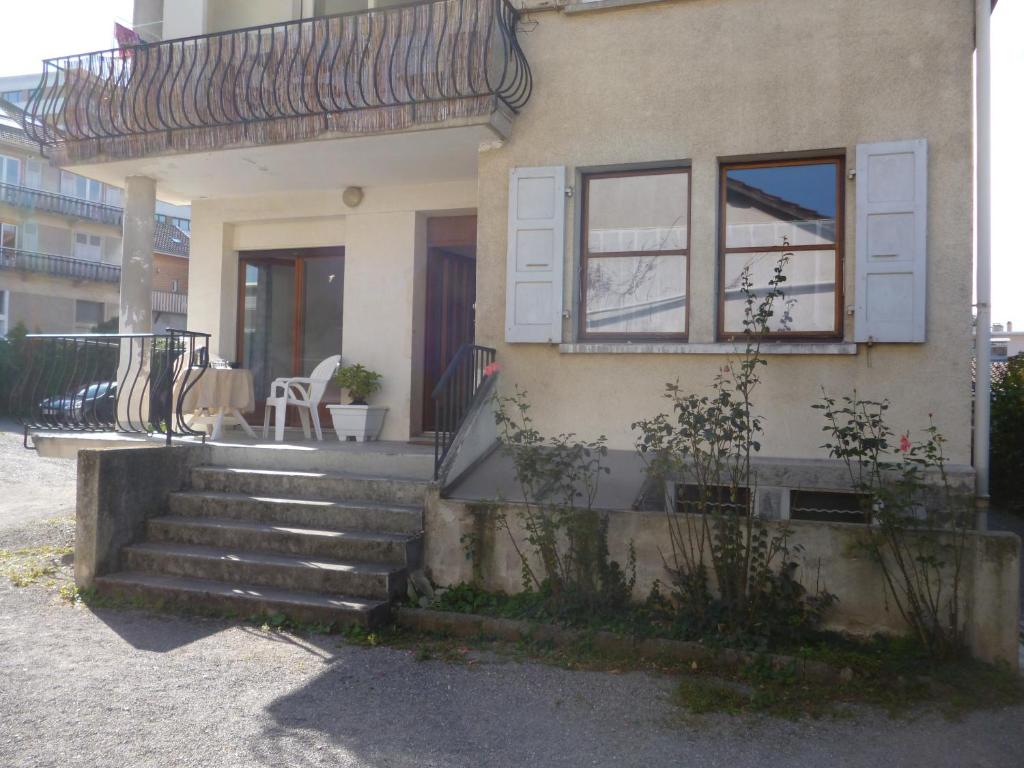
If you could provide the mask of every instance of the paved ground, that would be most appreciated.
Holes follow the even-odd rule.
[[[64,516],[73,516],[75,504],[75,462],[61,459],[40,459],[34,451],[24,449],[22,442],[22,432],[19,426],[8,420],[0,420],[0,528],[23,525],[31,521]]]
[[[750,718],[684,716],[671,701],[672,681],[647,675],[571,672],[537,664],[485,658],[473,665],[417,660],[409,651],[348,646],[329,636],[312,641],[214,621],[159,617],[139,612],[90,611],[65,605],[42,587],[15,588],[1,584],[0,599],[0,764],[8,768],[47,766],[385,766],[758,766],[1002,766],[1018,766],[1024,747],[1024,708],[977,714],[955,723],[933,716],[896,721],[868,712],[843,720],[792,722]]]
[[[218,621],[71,607],[43,585],[16,588],[0,577],[0,767],[87,766],[146,768],[265,766],[461,767],[604,766],[816,766],[985,767],[1019,766],[1024,749],[1024,707],[972,715],[957,723],[929,715],[894,721],[879,713],[863,712],[842,720],[789,722],[765,719],[685,715],[672,702],[673,681],[649,675],[576,672],[484,655],[471,665],[417,660],[411,651],[348,646],[329,636],[311,640]],[[72,462],[46,462],[23,450],[13,436],[0,432],[0,549],[66,543],[74,528],[49,519],[72,510],[74,471]]]

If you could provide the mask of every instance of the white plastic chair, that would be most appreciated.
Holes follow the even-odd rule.
[[[271,385],[271,390],[266,402],[263,431],[263,438],[267,439],[271,409],[275,409],[275,441],[283,441],[287,407],[292,406],[297,407],[306,439],[310,438],[309,420],[312,419],[317,441],[323,440],[318,411],[318,407],[328,384],[340,364],[341,355],[334,355],[320,362],[309,377],[276,378]]]

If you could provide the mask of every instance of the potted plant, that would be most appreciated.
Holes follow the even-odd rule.
[[[334,375],[334,381],[341,388],[347,391],[351,400],[350,404],[327,405],[332,417],[335,431],[341,441],[353,439],[359,442],[378,439],[388,408],[381,406],[372,406],[367,404],[367,398],[379,390],[381,386],[381,375],[360,364],[341,367]]]

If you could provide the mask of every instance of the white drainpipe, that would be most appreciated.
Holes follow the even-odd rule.
[[[976,331],[976,374],[974,428],[974,464],[976,472],[976,493],[982,509],[986,508],[989,495],[990,435],[991,339],[991,148],[990,36],[992,0],[976,0],[976,120],[977,234],[976,273],[977,312]]]

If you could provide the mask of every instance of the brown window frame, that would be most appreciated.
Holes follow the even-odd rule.
[[[841,154],[824,154],[796,158],[776,157],[754,161],[736,162],[721,162],[719,168],[718,290],[717,338],[721,341],[733,340],[744,335],[742,331],[726,332],[725,327],[725,263],[727,254],[742,253],[775,253],[835,250],[835,301],[833,331],[774,331],[764,334],[764,338],[791,341],[807,341],[840,340],[844,338],[843,308],[844,302],[845,188],[845,156]],[[829,164],[835,165],[836,190],[835,241],[832,245],[813,244],[809,245],[726,247],[727,174],[730,170],[759,168],[789,167]]]
[[[690,327],[690,299],[692,196],[692,167],[688,164],[623,170],[594,172],[582,174],[583,199],[581,208],[579,284],[579,314],[577,332],[578,340],[600,342],[687,341]],[[680,332],[630,333],[600,333],[588,332],[586,328],[587,274],[588,261],[593,258],[640,257],[646,256],[686,256],[686,281],[685,330]],[[660,175],[664,174],[685,174],[687,186],[686,215],[686,243],[684,249],[677,249],[653,251],[621,251],[593,254],[589,253],[589,216],[590,182],[595,179],[622,178]]]

